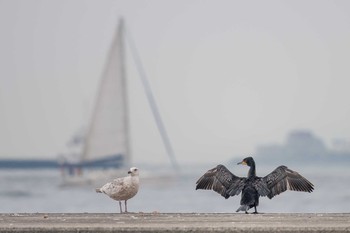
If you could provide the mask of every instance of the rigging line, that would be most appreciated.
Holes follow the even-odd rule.
[[[176,159],[173,148],[172,148],[170,140],[164,125],[157,106],[148,78],[144,69],[142,65],[141,59],[134,43],[129,32],[126,29],[126,27],[124,27],[126,38],[128,42],[129,47],[133,56],[132,56],[136,66],[139,74],[149,103],[158,129],[162,139],[171,163],[174,169],[178,171],[179,170],[179,166]]]

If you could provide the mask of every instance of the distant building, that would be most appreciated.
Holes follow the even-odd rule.
[[[317,137],[311,132],[307,130],[294,130],[288,134],[285,143],[281,144],[260,145],[256,149],[256,156],[263,156],[265,160],[295,160],[293,161],[313,159],[311,160],[320,159],[327,157],[330,153],[325,144],[321,139]]]
[[[313,135],[310,131],[302,130],[296,130],[298,131],[293,131],[289,133],[287,138],[285,148],[288,154],[292,156],[313,157],[323,157],[327,155],[328,154],[328,150],[323,141],[319,138]]]

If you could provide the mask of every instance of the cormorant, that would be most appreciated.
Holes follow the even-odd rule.
[[[257,214],[257,207],[259,203],[259,196],[266,196],[270,199],[279,194],[287,190],[310,192],[314,190],[314,185],[309,181],[298,173],[282,165],[277,168],[265,177],[260,177],[256,176],[256,171],[255,162],[252,157],[248,157],[238,164],[246,165],[250,167],[247,178],[235,176],[223,165],[218,165],[214,168],[207,171],[196,183],[196,190],[199,189],[213,190],[227,199],[231,196],[239,195],[242,191],[240,206],[236,212],[243,211],[247,214],[249,209],[253,207],[255,208],[255,214]]]

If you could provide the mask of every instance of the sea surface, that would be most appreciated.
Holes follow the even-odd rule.
[[[60,171],[56,170],[22,170],[2,169],[0,173],[0,213],[34,213],[38,212],[47,213],[108,213],[119,212],[119,204],[105,195],[95,192],[96,184],[83,185],[63,186]],[[240,195],[226,199],[211,190],[195,190],[195,184],[198,178],[212,167],[205,167],[194,169],[187,169],[187,174],[177,175],[165,180],[163,176],[143,180],[142,169],[140,173],[141,184],[139,192],[134,198],[128,201],[128,208],[130,212],[193,213],[233,213],[239,207]],[[350,212],[350,170],[345,167],[341,169],[334,168],[330,169],[310,169],[304,168],[298,171],[308,178],[315,186],[314,193],[305,193],[288,191],[271,199],[264,197],[260,198],[259,213],[281,213]],[[244,176],[248,170],[241,169],[234,174]],[[266,175],[267,171],[261,168],[261,176]]]

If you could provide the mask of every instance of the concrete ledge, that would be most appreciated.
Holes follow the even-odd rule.
[[[256,215],[250,214],[230,214],[220,213],[216,214],[194,213],[139,213],[117,214],[96,214],[92,213],[76,214],[48,214],[40,213],[30,214],[25,213],[21,214],[0,214],[0,232],[87,232],[160,232],[270,232],[350,232],[350,213],[342,214],[260,214]]]

